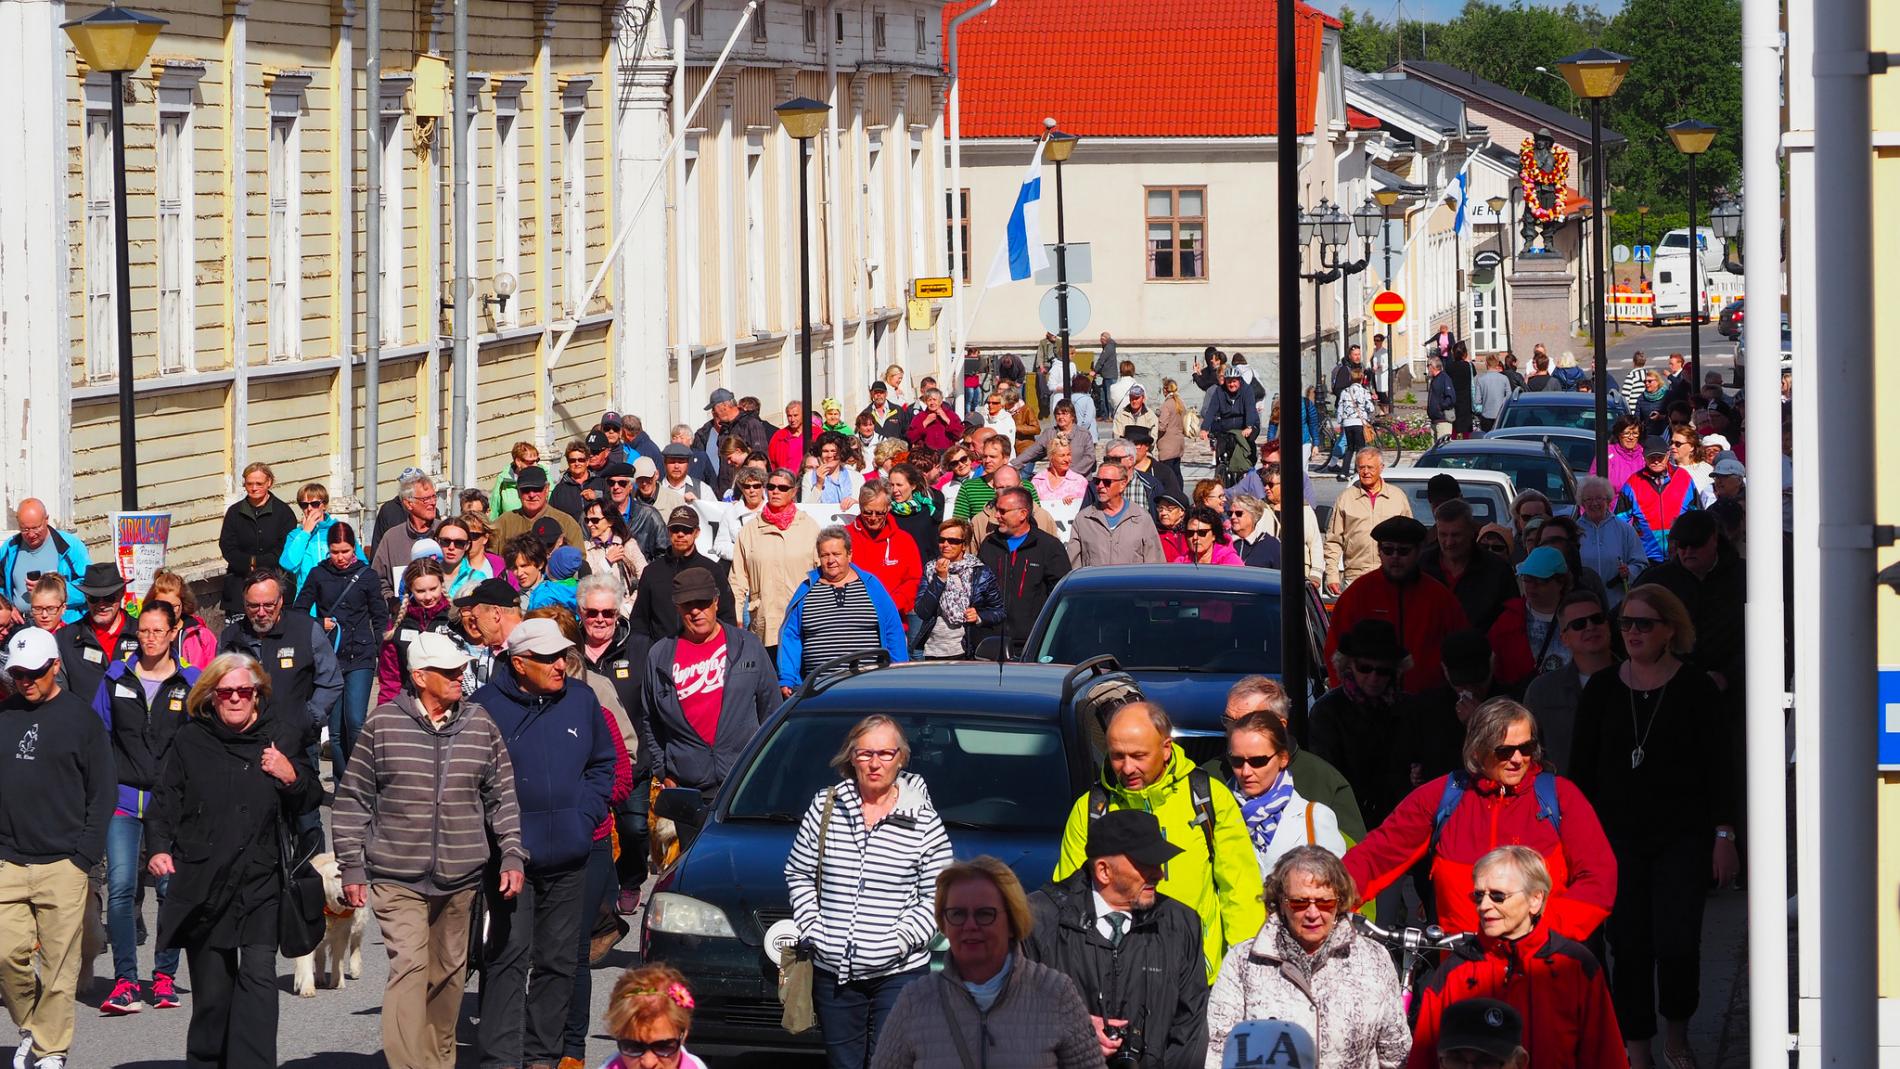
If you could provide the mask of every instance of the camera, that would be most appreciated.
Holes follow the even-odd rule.
[[[1141,1030],[1131,1027],[1104,1024],[1103,1034],[1108,1039],[1121,1041],[1121,1046],[1105,1059],[1106,1069],[1138,1069],[1143,1059],[1143,1053],[1140,1047]]]

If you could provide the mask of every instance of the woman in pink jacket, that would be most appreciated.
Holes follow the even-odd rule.
[[[1183,563],[1243,566],[1243,561],[1231,546],[1224,525],[1222,516],[1212,508],[1204,505],[1189,509],[1184,527],[1187,551],[1177,562]]]

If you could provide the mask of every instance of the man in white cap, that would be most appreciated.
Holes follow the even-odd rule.
[[[499,867],[498,895],[511,900],[521,891],[526,860],[512,764],[500,729],[477,701],[462,699],[461,682],[469,657],[446,635],[423,631],[408,646],[407,667],[415,695],[406,692],[370,712],[336,793],[333,813],[333,842],[349,907],[374,909],[390,961],[381,1021],[384,1050],[391,1065],[423,1069],[454,1069],[456,1027],[465,978],[472,906],[494,843]]]
[[[586,867],[594,846],[594,833],[608,817],[615,778],[614,732],[591,688],[578,679],[571,686],[565,667],[575,648],[551,619],[528,619],[513,628],[488,683],[469,697],[499,726],[514,768],[527,864],[517,895],[491,883],[486,889],[489,928],[484,953],[478,1043],[483,1069],[559,1063],[579,952]]]
[[[1711,486],[1716,500],[1730,499],[1740,501],[1744,498],[1746,470],[1743,464],[1732,452],[1724,451],[1713,464],[1711,471]]]
[[[13,1068],[63,1069],[74,1034],[76,987],[81,960],[81,938],[89,871],[102,859],[118,787],[110,740],[100,720],[81,699],[60,689],[58,649],[52,634],[37,628],[22,628],[7,643],[6,671],[14,694],[0,704],[0,996],[20,1033]]]

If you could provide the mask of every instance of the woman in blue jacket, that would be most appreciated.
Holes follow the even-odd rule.
[[[300,589],[310,572],[328,556],[329,532],[339,521],[326,513],[330,497],[323,483],[311,482],[301,487],[296,497],[296,508],[300,517],[299,525],[290,532],[277,563],[292,576],[292,589]],[[356,548],[358,558],[368,562],[360,546]]]
[[[910,660],[903,619],[892,598],[877,579],[850,563],[850,537],[846,528],[834,525],[821,530],[815,542],[819,565],[793,593],[781,629],[777,659],[780,687],[787,698],[811,670],[840,655],[883,648],[894,663]]]
[[[345,686],[329,713],[333,776],[339,782],[364,723],[376,677],[381,641],[390,626],[390,612],[376,574],[358,555],[355,530],[346,522],[337,520],[328,531],[328,557],[309,572],[294,603],[292,611],[305,612],[313,610],[334,647]]]

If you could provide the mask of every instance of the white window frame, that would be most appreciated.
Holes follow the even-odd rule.
[[[155,94],[159,121],[156,129],[159,305],[158,310],[159,370],[162,375],[189,372],[195,368],[195,188],[194,114],[197,84],[204,72],[204,66],[173,63],[156,70]]]
[[[698,0],[688,9],[686,18],[688,35],[692,38],[702,38],[705,33],[705,9],[710,0]]]
[[[884,129],[867,130],[867,163],[864,189],[865,209],[863,222],[868,238],[865,269],[868,278],[866,311],[885,306],[882,298],[890,272],[886,253],[888,220],[890,213],[887,198],[888,186],[884,148]]]
[[[926,53],[928,41],[928,19],[923,13],[917,13],[914,20],[915,34],[915,52],[920,55]]]
[[[513,327],[519,323],[521,299],[524,293],[520,278],[520,94],[527,81],[523,76],[497,78],[494,95],[494,139],[492,175],[493,193],[493,263],[490,277],[506,272],[517,278],[517,295],[497,310],[495,318],[498,327]]]
[[[924,128],[914,127],[909,132],[910,154],[906,186],[909,197],[906,228],[908,241],[910,272],[912,276],[923,276],[927,270],[927,233],[930,229],[927,211],[929,203],[926,199],[926,136]]]
[[[681,263],[687,266],[680,281],[679,340],[690,345],[698,342],[700,327],[700,229],[699,224],[700,148],[703,131],[696,130],[687,132],[680,149],[683,165],[683,176],[677,215]]]
[[[756,335],[767,331],[769,313],[766,238],[764,132],[751,132],[746,137],[744,178],[746,210],[745,229],[745,269],[748,318],[751,332]]]
[[[819,33],[819,13],[817,8],[809,5],[802,8],[803,41],[808,50],[815,50],[818,43]]]
[[[302,326],[302,233],[303,137],[302,116],[305,92],[313,77],[308,72],[290,71],[267,77],[268,137],[267,179],[268,295],[267,314],[268,336],[267,358],[272,361],[294,360],[301,356]]]
[[[381,232],[377,237],[381,247],[380,278],[376,280],[381,292],[380,344],[394,346],[402,343],[405,324],[403,244],[405,202],[404,172],[406,97],[413,79],[406,75],[384,75],[379,108],[382,138],[381,215]]]
[[[468,236],[468,250],[455,250],[456,262],[451,265],[451,279],[460,274],[465,266],[471,284],[480,290],[478,253],[480,240],[478,199],[475,194],[480,155],[482,97],[489,77],[486,72],[468,72],[465,126],[453,136],[465,137],[471,189],[463,204],[464,233]],[[480,303],[475,303],[471,322],[475,322],[482,310]],[[454,298],[480,302],[473,292]],[[451,152],[457,147],[451,143]]]
[[[888,23],[885,11],[881,8],[873,10],[872,24],[873,50],[881,52],[887,47],[888,39],[887,27]]]
[[[769,41],[766,0],[758,0],[757,6],[751,17],[751,38],[753,42],[763,44]]]
[[[583,313],[582,300],[589,282],[586,227],[587,135],[586,123],[587,95],[593,79],[583,77],[563,80],[561,84],[562,114],[562,208],[563,304],[568,318],[577,318]],[[703,9],[704,0],[693,9]]]
[[[107,74],[88,73],[83,88],[85,104],[85,192],[86,378],[89,382],[108,381],[117,377],[116,332],[116,216],[114,178],[114,150],[111,104],[111,81]]]

